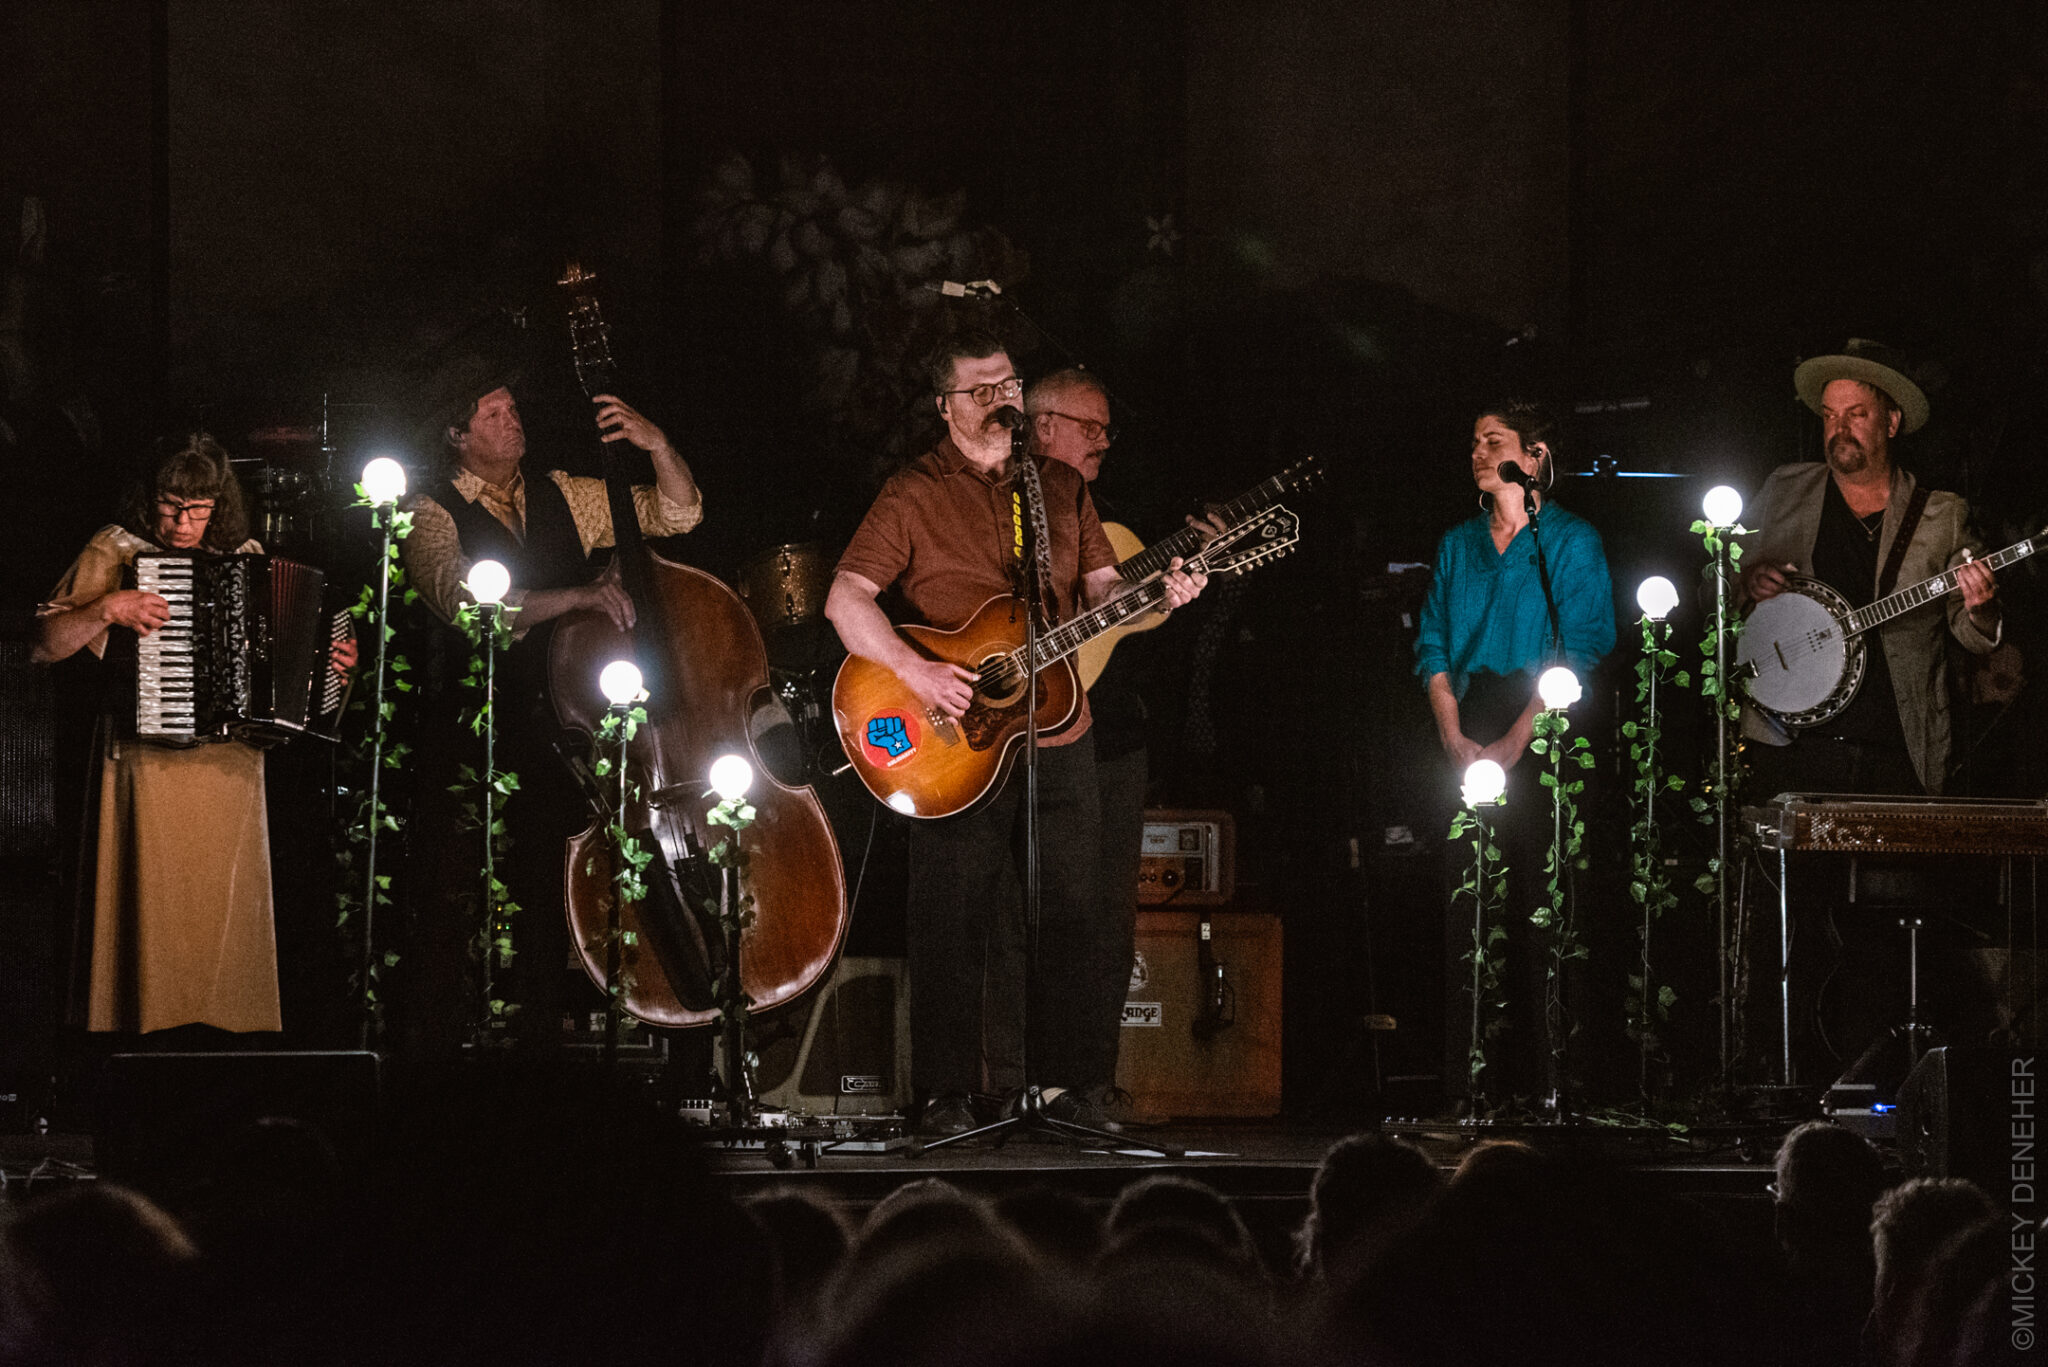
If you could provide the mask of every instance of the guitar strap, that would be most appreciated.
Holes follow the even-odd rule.
[[[1905,555],[1929,496],[1929,489],[1923,485],[1916,488],[1905,510],[1900,526],[1880,575],[1875,597],[1880,600],[1890,595],[1894,589]]]
[[[1058,607],[1054,593],[1050,553],[1050,533],[1037,463],[1027,455],[1019,459],[1020,483],[1024,503],[1031,521],[1034,545],[1034,569],[1038,579],[1039,596],[1047,626],[1058,625]],[[1021,522],[1017,529],[1021,536]]]

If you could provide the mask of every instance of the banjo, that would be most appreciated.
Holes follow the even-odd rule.
[[[1837,590],[1811,577],[1787,575],[1785,591],[1758,604],[1743,624],[1736,653],[1737,677],[1746,677],[1749,697],[1757,706],[1791,728],[1819,725],[1841,712],[1855,696],[1866,671],[1866,634],[1883,624],[1944,597],[1958,587],[1954,573],[1947,571],[1855,609]],[[2044,548],[2048,531],[1978,561],[1995,572]]]

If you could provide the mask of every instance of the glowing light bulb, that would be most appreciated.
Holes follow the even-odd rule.
[[[606,666],[600,674],[599,683],[600,690],[611,703],[622,706],[636,700],[642,696],[643,678],[640,669],[631,660],[617,660]]]
[[[472,566],[466,585],[473,599],[479,604],[496,604],[502,602],[510,586],[509,571],[501,563],[494,560],[480,560]]]
[[[407,481],[405,469],[399,462],[389,456],[380,456],[368,462],[362,472],[361,483],[365,497],[374,505],[382,506],[396,503],[406,493]]]
[[[709,770],[709,781],[712,788],[721,798],[729,801],[744,797],[750,788],[754,777],[754,769],[747,759],[737,754],[726,754],[714,761]]]
[[[1708,491],[1703,498],[1702,511],[1707,521],[1718,527],[1735,526],[1739,520],[1743,506],[1742,496],[1730,486],[1718,485]]]
[[[1637,602],[1642,612],[1652,620],[1660,621],[1665,619],[1678,603],[1678,593],[1671,581],[1661,576],[1652,576],[1642,581],[1637,593]]]
[[[1462,790],[1463,801],[1470,807],[1497,803],[1505,792],[1506,780],[1505,770],[1496,761],[1481,759],[1466,768]]]
[[[1545,671],[1538,679],[1538,693],[1547,709],[1556,710],[1567,708],[1581,699],[1582,693],[1580,682],[1573,671],[1563,666],[1556,666]]]

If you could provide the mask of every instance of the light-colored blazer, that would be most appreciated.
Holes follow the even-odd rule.
[[[1987,654],[1998,645],[1998,636],[1985,634],[1970,620],[1960,592],[1952,592],[1938,603],[1904,614],[1876,631],[1890,671],[1902,727],[1915,770],[1929,794],[1943,791],[1952,741],[1951,707],[1943,627],[1971,653]],[[1760,563],[1793,564],[1808,576],[1830,469],[1824,462],[1803,462],[1778,467],[1743,515],[1758,530],[1743,539],[1743,569]],[[1892,588],[1909,587],[1963,562],[1965,551],[1981,556],[1983,547],[1967,530],[1967,503],[1955,494],[1931,491]],[[1912,474],[1894,467],[1892,488],[1879,539],[1879,574],[1888,558],[1916,483]],[[1744,706],[1744,737],[1767,744],[1784,745],[1793,738],[1787,729],[1752,706]]]

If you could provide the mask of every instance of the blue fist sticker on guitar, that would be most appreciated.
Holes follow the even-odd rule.
[[[900,756],[911,749],[906,727],[900,717],[883,717],[869,720],[867,737],[870,744],[885,751],[892,757]]]
[[[904,711],[890,711],[871,716],[862,730],[862,750],[868,762],[875,767],[887,769],[903,764],[915,756],[919,741],[918,724],[914,717]]]

